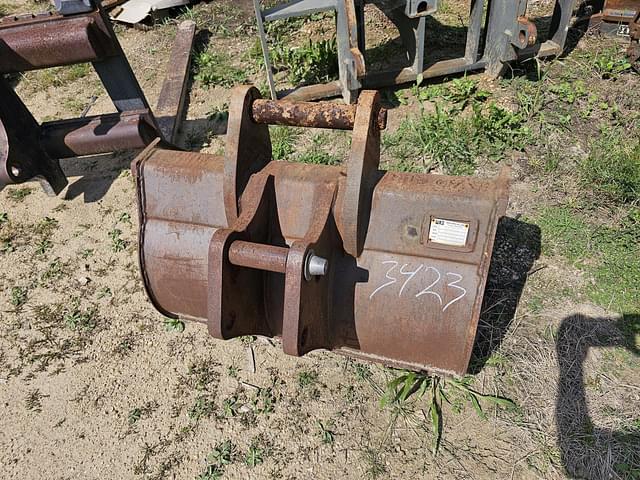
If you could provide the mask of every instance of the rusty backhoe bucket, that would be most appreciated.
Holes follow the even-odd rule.
[[[232,100],[225,157],[169,150],[151,144],[134,162],[140,209],[140,262],[148,294],[158,309],[169,316],[206,322],[213,337],[227,339],[245,335],[281,336],[284,352],[298,357],[316,349],[334,350],[355,357],[406,368],[458,374],[466,373],[475,337],[498,219],[504,214],[508,198],[508,171],[494,180],[379,171],[380,133],[387,120],[376,92],[364,91],[357,106],[294,103],[262,100],[255,88],[239,87]],[[290,125],[353,130],[352,149],[345,167],[320,166],[272,160],[268,124]]]

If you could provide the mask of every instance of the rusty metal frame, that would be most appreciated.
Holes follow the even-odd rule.
[[[465,374],[473,346],[498,220],[505,212],[508,196],[508,169],[495,179],[384,172],[379,170],[380,134],[386,119],[377,92],[363,91],[357,105],[309,104],[261,100],[257,89],[239,86],[232,97],[225,157],[169,150],[152,143],[132,164],[137,186],[140,219],[139,256],[145,287],[155,306],[165,315],[205,322],[214,338],[226,339],[244,335],[281,336],[284,352],[298,357],[316,349],[333,350],[347,355],[406,368]],[[272,160],[268,124],[298,125],[353,130],[351,152],[344,168]],[[462,229],[464,239],[448,240],[447,234]]]
[[[0,189],[9,184],[25,182],[33,178],[39,178],[48,194],[59,194],[68,183],[58,161],[64,158],[143,148],[158,136],[168,143],[173,143],[183,114],[191,50],[195,34],[195,22],[185,22],[179,26],[168,69],[156,111],[158,118],[154,115],[119,43],[106,13],[99,3],[94,5],[91,0],[75,1],[65,0],[57,3],[62,13],[51,13],[0,18]],[[39,69],[87,62],[92,63],[116,109],[114,114],[69,119],[39,124],[2,75]]]
[[[428,66],[424,65],[425,47],[426,17],[437,10],[437,1],[432,0],[417,2],[410,0],[337,0],[330,2],[323,0],[295,0],[264,11],[260,9],[259,0],[254,0],[258,27],[264,54],[268,80],[273,100],[278,97],[299,101],[305,101],[338,96],[342,96],[346,103],[355,102],[360,88],[374,89],[448,75],[484,70],[492,77],[500,77],[509,62],[535,57],[541,58],[560,55],[564,50],[574,6],[576,0],[556,0],[548,39],[540,43],[534,21],[526,16],[528,0],[470,0],[470,22],[467,33],[464,56],[440,61]],[[290,92],[276,93],[264,24],[269,21],[298,16],[325,9],[336,10],[339,65],[341,70],[340,79],[334,82],[299,87]],[[411,66],[395,71],[369,72],[366,68],[364,9],[366,3],[375,4],[397,27],[404,43]],[[422,4],[422,13],[417,13],[416,4]],[[354,15],[346,15],[347,11],[354,11]]]

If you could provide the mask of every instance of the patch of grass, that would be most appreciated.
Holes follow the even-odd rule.
[[[295,148],[294,144],[299,135],[299,131],[295,128],[283,126],[274,126],[270,128],[270,132],[272,147],[272,155],[274,160],[286,160],[295,152]]]
[[[632,203],[640,201],[640,141],[631,137],[620,129],[608,128],[602,131],[600,137],[592,142],[589,156],[578,164],[582,186],[590,189],[600,198],[604,198],[615,203]]]
[[[362,454],[362,459],[365,465],[365,471],[367,478],[375,479],[379,478],[387,473],[387,470],[384,462],[379,452],[371,448],[366,448]]]
[[[202,419],[207,418],[211,416],[215,410],[215,404],[210,397],[206,395],[202,395],[197,397],[194,403],[188,411],[187,415],[191,419],[197,422]]]
[[[317,421],[317,425],[319,430],[318,434],[323,444],[333,444],[335,440],[335,432],[333,431],[334,425],[330,422],[326,423],[320,422],[322,421]]]
[[[301,388],[305,388],[313,385],[317,383],[318,379],[318,372],[314,371],[303,370],[298,373],[298,383]]]
[[[282,41],[277,41],[271,51],[271,58],[274,71],[278,72],[283,71],[287,72],[288,81],[292,84],[297,85],[303,83],[319,83],[328,81],[338,75],[338,65],[337,42],[335,37],[328,40],[309,41],[301,46],[291,47]]]
[[[331,141],[328,141],[327,136],[323,134],[316,134],[312,139],[312,145],[306,150],[300,153],[294,157],[294,160],[299,162],[320,165],[336,165],[340,164],[340,159],[333,154],[326,151],[325,147],[332,144]]]
[[[235,459],[237,455],[237,447],[229,440],[225,441],[217,444],[210,454],[207,456],[207,460],[210,464],[215,465],[221,467],[231,464]]]
[[[21,188],[13,188],[7,191],[7,197],[17,203],[24,201],[24,199],[34,191],[32,187],[23,187]]]
[[[113,228],[108,234],[111,240],[111,248],[114,253],[118,253],[124,251],[128,247],[128,242],[121,237],[123,231],[117,228]]]
[[[10,15],[11,11],[8,5],[2,4],[0,4],[0,17],[6,16]]]
[[[73,330],[93,330],[97,325],[97,309],[93,307],[89,309],[80,309],[76,307],[65,313],[63,317],[63,321],[67,327]]]
[[[539,214],[537,222],[542,231],[543,251],[564,256],[575,266],[586,272],[591,278],[586,292],[590,299],[601,306],[621,312],[632,312],[640,309],[640,300],[637,294],[637,287],[640,283],[640,208],[635,207],[629,210],[625,218],[615,227],[591,224],[581,215],[566,206],[544,208]]]
[[[59,278],[63,275],[66,266],[59,257],[50,262],[45,272],[41,276],[41,282],[46,283]]]
[[[186,327],[184,322],[179,319],[169,318],[164,318],[164,325],[166,330],[172,332],[183,333]]]
[[[617,79],[622,74],[630,71],[632,66],[618,48],[608,48],[599,52],[591,59],[590,63],[602,79]]]
[[[159,404],[154,401],[150,401],[143,406],[134,408],[130,410],[127,416],[127,421],[130,426],[132,426],[135,424],[145,416],[148,415],[158,408]]]
[[[421,87],[417,84],[413,89],[414,95],[421,101],[427,100],[431,101],[444,100],[457,104],[463,104],[458,108],[463,108],[468,104],[475,101],[483,101],[490,97],[489,92],[479,88],[477,80],[465,76],[461,78],[455,79],[447,84],[433,84],[426,87]]]
[[[525,123],[525,118],[518,113],[514,113],[493,103],[486,105],[472,97],[470,113],[457,106],[449,107],[439,101],[435,102],[435,112],[428,111],[422,106],[418,117],[403,119],[396,132],[383,136],[383,144],[387,150],[398,162],[391,166],[396,170],[412,172],[427,172],[439,167],[447,174],[464,175],[472,174],[476,167],[476,159],[481,156],[498,159],[509,149],[522,150],[530,140],[530,132]],[[461,84],[450,97],[458,102],[472,94],[473,88]]]
[[[487,402],[500,407],[511,409],[517,409],[516,405],[512,400],[499,396],[483,394],[478,392],[471,388],[472,377],[466,377],[460,380],[453,378],[444,378],[437,375],[431,375],[413,372],[404,372],[388,383],[385,391],[380,400],[381,407],[392,406],[395,417],[405,412],[405,405],[411,396],[416,401],[426,398],[428,406],[428,415],[431,422],[433,431],[432,444],[432,452],[434,456],[438,453],[443,433],[442,410],[443,402],[451,405],[454,411],[459,411],[462,407],[462,401],[469,402],[481,419],[487,419],[480,402]],[[454,396],[459,397],[458,401],[453,400]]]
[[[218,86],[228,88],[246,82],[247,76],[244,71],[232,65],[230,56],[215,52],[205,51],[197,54],[193,61],[194,79],[201,83],[203,87],[207,88],[213,86]]]
[[[383,144],[390,153],[399,162],[392,167],[400,171],[413,172],[426,172],[440,166],[449,174],[471,174],[475,168],[475,157],[473,153],[472,126],[468,119],[462,118],[456,118],[440,104],[436,104],[436,110],[433,114],[423,110],[417,118],[406,119],[402,121],[397,131],[383,137]]]
[[[47,89],[51,87],[60,87],[85,77],[91,72],[91,66],[87,63],[58,67],[35,71],[29,74],[29,79],[35,90],[43,89]]]
[[[27,302],[28,292],[28,288],[19,286],[14,286],[11,290],[11,297],[10,301],[12,305],[18,310]]]
[[[254,439],[251,443],[245,457],[245,464],[250,467],[256,467],[264,462],[264,455],[265,453],[264,448],[261,447],[258,440]]]

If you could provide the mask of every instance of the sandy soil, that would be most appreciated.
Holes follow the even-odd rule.
[[[396,372],[379,365],[362,364],[325,351],[298,358],[285,356],[276,341],[260,338],[214,341],[202,325],[188,323],[182,332],[170,328],[146,298],[138,273],[135,187],[128,169],[134,153],[64,161],[62,166],[70,176],[69,187],[57,198],[47,197],[36,183],[10,187],[0,193],[1,231],[0,316],[0,479],[151,479],[280,478],[284,479],[437,478],[566,478],[566,436],[573,423],[558,423],[558,412],[568,408],[575,422],[591,422],[595,444],[583,471],[591,478],[637,478],[631,464],[629,477],[615,465],[640,457],[640,453],[614,440],[637,415],[640,398],[637,361],[627,349],[599,343],[584,356],[585,399],[567,405],[558,386],[566,351],[557,349],[557,331],[563,320],[580,327],[582,318],[598,319],[605,326],[615,323],[619,315],[585,301],[557,297],[541,303],[539,297],[555,284],[558,291],[579,289],[587,281],[575,267],[536,251],[536,247],[510,232],[517,227],[529,233],[530,223],[513,220],[503,226],[496,248],[482,322],[492,323],[494,310],[506,308],[500,298],[525,283],[518,306],[503,329],[496,354],[473,379],[474,389],[511,398],[520,406],[515,413],[489,407],[484,421],[467,405],[445,411],[441,452],[435,458],[431,453],[432,434],[425,404],[413,404],[402,410],[380,409],[379,397]],[[119,38],[151,104],[157,100],[176,22],[168,22],[146,32],[118,27]],[[73,115],[68,98],[88,102],[100,85],[92,73],[67,85],[39,88],[40,77],[27,75],[16,89],[39,120]],[[218,123],[205,117],[228,101],[228,89],[217,87],[205,89],[195,83],[181,143],[216,153],[225,145]],[[504,160],[514,166],[515,178],[508,217],[527,218],[542,195],[516,156]],[[246,4],[227,32],[213,37],[218,49],[241,53],[254,44]],[[227,440],[234,445],[229,464],[205,477],[214,449]],[[208,20],[223,23],[228,2],[215,2],[201,7]],[[391,129],[418,107],[411,102],[392,111]],[[101,92],[90,114],[112,111],[108,97]],[[18,12],[35,8],[30,2],[11,2]],[[480,335],[493,335],[493,325],[485,325]],[[638,90],[637,75],[626,87]],[[486,82],[487,87],[500,91],[498,84]],[[444,13],[457,19],[456,8]],[[495,164],[480,174],[494,173]]]

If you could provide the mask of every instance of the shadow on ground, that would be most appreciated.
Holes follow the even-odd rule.
[[[474,348],[468,373],[476,374],[482,369],[489,358],[500,346],[514,318],[521,295],[530,271],[541,252],[541,231],[537,226],[512,218],[504,217],[499,222],[496,237]]]
[[[640,332],[640,314],[624,315],[616,320],[605,318],[595,318],[577,314],[564,318],[557,333],[556,348],[559,371],[556,408],[557,441],[562,463],[568,475],[575,478],[583,478],[591,480],[613,478],[640,478],[640,425],[633,426],[629,418],[629,428],[625,430],[613,430],[596,426],[590,415],[586,396],[584,365],[590,349],[596,347],[622,347],[635,356],[640,356],[640,349],[636,343],[636,337]]]

